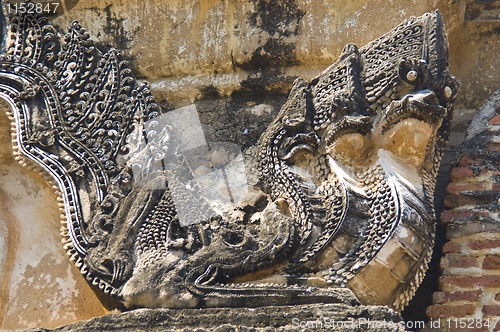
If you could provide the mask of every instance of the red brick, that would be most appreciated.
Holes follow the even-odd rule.
[[[480,299],[482,295],[482,290],[474,290],[470,291],[466,291],[446,292],[435,292],[433,295],[433,304],[439,304],[460,301],[465,301],[472,302],[476,301]]]
[[[482,205],[492,203],[497,198],[493,196],[475,195],[476,196],[470,195],[454,195],[447,195],[444,200],[445,207],[450,208],[454,208],[461,207],[467,205]]]
[[[453,168],[450,172],[450,180],[453,181],[461,180],[474,177],[474,173],[472,169],[465,167],[455,167],[457,168]]]
[[[496,124],[500,124],[500,115],[498,115],[494,117],[489,120],[489,124],[496,125]]]
[[[485,316],[500,316],[500,305],[484,305],[482,311]]]
[[[500,287],[500,275],[488,275],[486,276],[440,276],[438,280],[439,289],[443,289],[447,286],[464,287]]]
[[[477,257],[459,257],[454,263],[449,266],[452,268],[466,268],[477,267],[479,266]]]
[[[483,149],[489,152],[500,152],[500,145],[499,143],[495,143],[491,142],[485,147],[487,148]]]
[[[474,235],[482,233],[500,233],[500,226],[499,224],[486,221],[476,221],[463,221],[449,224],[446,229],[446,236],[448,240],[460,238],[466,236]]]
[[[460,253],[461,251],[461,246],[460,242],[456,242],[450,241],[448,242],[447,242],[443,245],[442,250],[443,255],[449,253]]]
[[[474,240],[468,242],[468,247],[473,250],[480,250],[496,248],[500,247],[500,240]]]
[[[484,259],[482,266],[483,269],[488,270],[500,270],[500,255],[487,255]]]
[[[463,210],[446,210],[441,213],[441,217],[440,218],[442,222],[447,224],[448,223],[455,220],[466,218],[471,216],[475,213],[474,212],[470,210],[466,210],[462,209]]]
[[[484,211],[476,211],[465,209],[457,209],[453,210],[446,210],[442,212],[440,217],[442,224],[443,227],[446,227],[450,222],[459,220],[471,217],[472,216],[488,216],[489,213]]]
[[[458,317],[463,317],[473,315],[475,312],[475,306],[471,304],[468,304],[456,306],[448,306],[436,304],[434,305],[430,305],[426,310],[426,314],[429,318],[433,319],[437,318]]]
[[[487,190],[487,183],[485,182],[481,182],[479,183],[450,183],[447,187],[447,193],[450,194],[458,194],[470,191],[482,191]]]
[[[480,165],[484,163],[484,160],[479,158],[473,158],[467,155],[464,155],[460,160],[458,165],[460,166],[475,165]]]
[[[449,254],[444,256],[441,260],[441,267],[443,270],[447,268],[465,268],[476,267],[480,266],[478,264],[477,257],[465,256],[458,255],[454,254]]]

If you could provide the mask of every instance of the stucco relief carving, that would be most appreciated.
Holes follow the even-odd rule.
[[[217,147],[196,133],[196,110],[183,109],[177,119],[174,113],[163,113],[146,86],[139,84],[117,50],[99,51],[83,28],[75,21],[62,36],[41,17],[15,16],[10,19],[9,45],[0,62],[0,97],[10,105],[13,150],[20,163],[52,184],[59,197],[64,249],[87,281],[128,308],[165,306],[178,307],[261,305],[281,303],[338,302],[349,304],[382,304],[402,311],[420,283],[430,260],[434,238],[434,186],[453,111],[453,106],[459,84],[449,72],[447,39],[439,12],[408,20],[380,38],[358,49],[355,45],[346,45],[338,61],[310,82],[297,78],[285,105],[258,141],[254,159],[259,173],[259,193],[248,194],[248,188],[234,183],[246,178],[238,147],[225,146],[235,157],[223,165],[212,165],[203,171]]]

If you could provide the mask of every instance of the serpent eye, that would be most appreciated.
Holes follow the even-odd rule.
[[[443,97],[448,100],[455,98],[460,87],[460,83],[454,76],[447,74],[447,78],[445,82],[444,87],[442,91],[442,97]]]
[[[411,60],[409,61],[403,61],[399,64],[399,68],[398,70],[400,78],[407,83],[413,85],[418,85],[423,79],[422,66],[426,66],[424,64],[420,64],[417,60]]]
[[[444,89],[444,94],[445,98],[449,99],[452,95],[453,93],[452,89],[448,86],[447,85]]]
[[[406,77],[408,81],[412,82],[416,80],[418,75],[417,71],[413,70],[411,70],[407,72]]]

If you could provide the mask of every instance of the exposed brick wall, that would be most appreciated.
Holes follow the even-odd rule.
[[[468,135],[457,158],[456,167],[451,170],[450,179],[444,204],[447,209],[441,215],[441,225],[446,228],[447,243],[442,248],[443,256],[440,263],[442,273],[438,281],[439,292],[433,293],[433,304],[426,309],[427,316],[434,321],[440,319],[442,330],[461,331],[500,331],[500,323],[492,324],[496,320],[500,321],[500,156],[500,91],[497,91],[479,111],[468,130]],[[459,328],[460,318],[467,324],[474,319],[474,328]],[[490,324],[484,324],[488,319]]]

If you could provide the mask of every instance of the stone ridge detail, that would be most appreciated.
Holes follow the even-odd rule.
[[[89,283],[101,291],[111,306],[127,309],[142,307],[251,307],[316,303],[339,303],[357,308],[361,305],[387,305],[400,312],[414,294],[425,274],[434,242],[434,198],[435,179],[448,133],[459,84],[449,71],[448,42],[439,11],[408,19],[392,31],[360,48],[349,43],[338,60],[310,82],[297,78],[286,103],[255,145],[254,159],[260,182],[237,204],[226,206],[214,193],[213,183],[221,178],[232,189],[238,161],[216,168],[201,129],[198,134],[196,109],[189,108],[163,113],[146,85],[139,84],[117,50],[99,51],[84,28],[75,21],[63,36],[39,16],[23,15],[10,17],[8,47],[0,59],[0,98],[4,100],[12,126],[13,150],[20,164],[52,183],[60,203],[63,243],[67,254]]]
[[[498,331],[500,324],[492,324],[494,320],[498,321],[500,316],[500,171],[499,144],[497,138],[500,133],[500,90],[495,92],[477,113],[468,131],[468,135],[459,152],[456,165],[450,172],[450,179],[444,204],[448,209],[441,214],[441,222],[446,231],[448,241],[442,248],[443,255],[441,262],[442,275],[438,283],[440,291],[433,294],[433,304],[426,309],[427,317],[434,319],[472,319],[491,324],[490,328],[480,329],[486,331]]]

